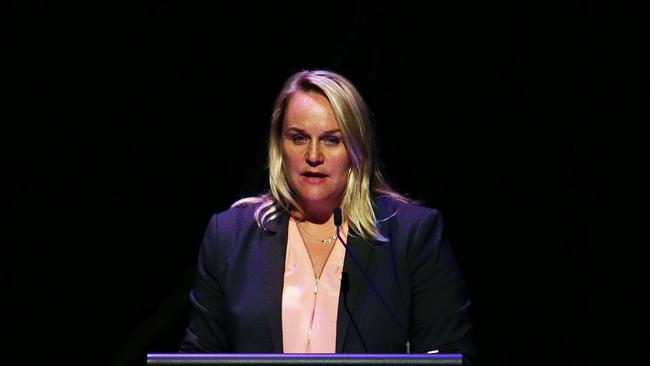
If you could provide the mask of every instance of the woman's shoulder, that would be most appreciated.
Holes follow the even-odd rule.
[[[235,202],[228,208],[218,212],[213,215],[212,220],[231,225],[237,225],[238,228],[246,228],[253,225],[258,226],[265,230],[275,231],[276,223],[277,219],[284,217],[284,211],[276,206],[274,201],[270,199],[267,194],[261,196],[249,197],[241,199]]]
[[[229,207],[215,212],[212,216],[220,220],[237,219],[237,220],[246,219],[250,219],[254,220],[255,213],[262,203],[262,202],[253,201],[243,202],[241,200],[236,202]]]
[[[257,225],[255,218],[255,205],[243,205],[241,206],[230,207],[217,211],[213,211],[208,222],[206,230],[206,235],[224,239],[232,235],[255,228]]]
[[[435,208],[427,206],[420,202],[402,197],[401,196],[397,197],[385,194],[376,196],[374,200],[376,210],[375,214],[378,220],[381,221],[387,220],[393,218],[398,221],[416,222],[426,217],[440,217],[441,215],[439,210]]]
[[[438,211],[436,208],[430,207],[419,201],[401,196],[396,196],[385,194],[374,196],[374,203],[377,208],[381,210],[385,210],[390,212],[422,214],[427,214]]]

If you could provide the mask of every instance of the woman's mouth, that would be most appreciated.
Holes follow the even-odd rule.
[[[322,183],[328,176],[328,175],[318,172],[305,172],[301,174],[301,176],[306,182],[314,184]]]

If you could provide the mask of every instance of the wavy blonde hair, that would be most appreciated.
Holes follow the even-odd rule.
[[[331,105],[340,128],[343,141],[347,151],[351,166],[341,208],[344,217],[353,230],[366,240],[386,241],[387,239],[380,234],[372,200],[372,194],[387,195],[404,202],[411,202],[411,200],[399,194],[389,187],[376,164],[376,153],[375,138],[369,110],[364,100],[355,86],[342,75],[326,70],[299,71],[288,78],[276,99],[272,115],[268,154],[268,162],[270,191],[259,196],[239,199],[232,207],[261,203],[254,215],[259,226],[265,229],[265,224],[285,212],[297,211],[300,216],[304,218],[304,212],[298,203],[284,173],[282,147],[283,126],[287,105],[292,96],[298,92],[314,91],[321,94],[327,98]]]

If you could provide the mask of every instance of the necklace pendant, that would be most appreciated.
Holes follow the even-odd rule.
[[[336,238],[336,236],[332,236],[332,237],[326,239],[321,241],[321,242],[323,245],[327,245],[333,242]]]
[[[306,235],[307,234],[313,239],[319,242],[323,245],[328,245],[333,242],[335,242],[337,238],[336,234],[328,238],[323,240],[316,238],[312,235],[305,231]],[[298,222],[296,225],[301,236],[303,235],[303,232]],[[303,240],[304,242],[304,237]]]

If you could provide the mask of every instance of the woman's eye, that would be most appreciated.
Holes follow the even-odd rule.
[[[296,135],[292,136],[292,141],[297,144],[305,143],[307,140],[307,138],[303,135]]]
[[[330,146],[334,146],[338,145],[341,141],[341,139],[336,137],[328,137],[323,140],[326,145]]]

